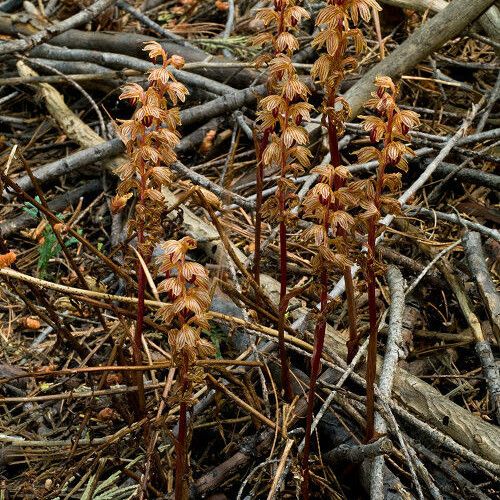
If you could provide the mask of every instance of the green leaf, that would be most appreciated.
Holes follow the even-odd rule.
[[[222,356],[220,348],[221,342],[227,340],[227,335],[219,326],[215,324],[211,324],[210,330],[206,332],[211,341],[214,345],[216,350],[216,359],[222,359]]]
[[[35,218],[39,217],[39,211],[33,204],[29,202],[25,202],[23,208],[22,206],[23,211],[24,211],[34,218]],[[40,204],[40,200],[39,196],[35,196],[35,201],[39,202]]]

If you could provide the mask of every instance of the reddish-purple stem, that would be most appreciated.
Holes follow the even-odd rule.
[[[302,461],[303,476],[302,489],[302,499],[309,500],[309,461],[311,438],[311,433],[315,395],[315,389],[320,369],[320,362],[324,344],[326,329],[326,318],[325,314],[326,310],[328,294],[328,273],[326,269],[322,269],[320,277],[321,286],[320,311],[320,318],[316,326],[313,352],[311,362],[311,367],[306,418],[306,426],[304,446]]]
[[[355,293],[354,284],[351,272],[351,266],[345,269],[343,274],[345,283],[347,301],[348,311],[349,335],[349,339],[347,343],[347,356],[346,360],[348,364],[352,361],[359,349],[359,342],[357,330],[357,313],[355,299]]]
[[[376,357],[377,357],[377,337],[378,333],[377,326],[376,288],[375,271],[376,233],[378,221],[377,217],[371,217],[368,223],[367,262],[366,278],[368,289],[368,299],[370,331],[366,365],[366,395],[367,399],[366,406],[366,423],[365,442],[369,442],[374,437],[375,433],[374,423],[375,417],[375,410],[374,406],[375,400]],[[376,182],[374,204],[378,211],[380,208],[380,197],[382,192],[385,169],[385,159],[379,163]],[[387,130],[384,142],[384,148],[392,141],[392,133],[393,111],[388,115]]]
[[[287,354],[284,335],[284,329],[285,317],[288,301],[286,296],[287,292],[287,245],[286,224],[282,220],[279,225],[280,270],[280,301],[279,310],[278,333],[278,343],[280,360],[281,378],[285,399],[288,403],[293,400],[293,393],[291,385],[289,359]],[[283,214],[285,209],[284,194],[281,190],[280,195],[280,210]]]
[[[175,484],[175,500],[184,500],[185,494],[184,496],[185,489],[187,462],[186,444],[187,438],[187,403],[183,400],[180,404],[178,427],[178,434],[176,444],[176,464],[175,469],[176,473]],[[181,392],[183,398],[188,387],[187,371],[188,372],[187,360],[185,357],[180,371],[181,385]]]
[[[316,326],[310,375],[306,420],[305,441],[302,459],[303,478],[302,489],[302,496],[304,500],[308,500],[309,496],[309,461],[312,423],[315,398],[315,392],[316,384],[321,366],[320,362],[324,344],[326,329],[326,311],[328,295],[328,271],[326,267],[322,267],[320,278],[321,286],[320,309],[320,316]],[[337,132],[334,119],[330,115],[328,118],[328,138],[332,165],[336,167],[340,165],[340,157]],[[329,219],[329,205],[323,221],[327,236],[330,228]],[[336,184],[340,185],[340,181],[330,179],[330,188],[336,188]],[[334,103],[335,97],[332,91],[328,97],[328,103]]]
[[[288,303],[287,296],[287,243],[286,220],[284,218],[286,214],[286,193],[283,187],[284,183],[282,182],[285,178],[287,169],[287,149],[282,139],[281,144],[281,178],[278,185],[279,195],[279,212],[281,219],[279,225],[279,250],[280,272],[280,297],[279,310],[278,333],[278,342],[282,384],[286,401],[291,402],[293,398],[293,392],[291,387],[290,366],[285,343],[284,332],[285,316]],[[287,110],[284,117],[285,128],[288,123],[289,117]],[[282,136],[284,131],[282,130]]]
[[[137,308],[137,315],[136,326],[133,345],[133,353],[134,363],[139,366],[142,365],[142,340],[144,324],[145,308],[145,293],[146,279],[144,270],[140,261],[138,259],[137,266],[138,283]],[[143,375],[141,371],[137,371],[135,377],[138,390],[138,403],[137,416],[142,419],[145,414],[145,399]],[[144,223],[140,221],[137,228],[137,242],[138,252],[142,255],[142,246],[144,242]],[[141,165],[141,179],[139,204],[144,204],[144,196],[146,189],[146,176],[144,170],[144,165]]]

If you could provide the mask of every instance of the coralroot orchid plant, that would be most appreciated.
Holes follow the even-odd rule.
[[[320,275],[320,311],[315,331],[314,348],[311,364],[305,442],[302,462],[304,477],[302,488],[304,498],[309,496],[309,460],[312,419],[316,383],[319,373],[326,329],[326,316],[328,308],[328,290],[329,270],[333,268],[342,271],[345,280],[348,306],[349,326],[348,361],[356,354],[358,342],[354,288],[351,272],[349,236],[355,225],[355,218],[346,210],[351,206],[356,206],[363,195],[360,183],[345,184],[350,175],[346,167],[341,165],[338,140],[344,131],[344,124],[350,113],[349,104],[339,94],[339,87],[347,71],[351,71],[358,66],[355,57],[346,55],[349,41],[353,41],[355,56],[366,46],[360,29],[350,26],[358,23],[360,16],[365,21],[370,20],[370,9],[381,9],[375,0],[329,0],[327,4],[317,15],[316,24],[320,29],[311,44],[318,49],[324,49],[312,67],[311,77],[323,87],[325,94],[320,110],[322,114],[322,123],[326,127],[330,154],[330,164],[313,168],[311,172],[319,174],[320,181],[307,193],[303,203],[304,216],[313,219],[314,223],[303,235],[305,239],[312,239],[316,250],[312,262],[313,270]]]
[[[203,370],[193,365],[197,358],[215,355],[215,350],[211,343],[201,338],[201,330],[208,327],[207,311],[210,303],[208,288],[208,274],[201,264],[186,261],[186,253],[198,245],[192,237],[185,237],[178,241],[170,240],[158,245],[163,232],[162,219],[165,203],[161,190],[162,186],[171,182],[171,173],[168,167],[178,159],[173,148],[178,144],[180,135],[177,130],[180,120],[179,108],[175,107],[179,101],[183,103],[188,92],[185,86],[175,79],[169,67],[180,68],[185,64],[183,58],[175,55],[169,57],[158,42],[148,42],[144,49],[152,60],[161,59],[161,66],[151,69],[148,77],[149,87],[145,89],[134,83],[125,86],[119,99],[127,99],[137,107],[131,119],[123,120],[118,130],[127,150],[129,161],[116,170],[121,180],[112,204],[114,211],[121,210],[136,192],[135,217],[129,222],[129,232],[136,234],[139,259],[137,267],[138,283],[137,320],[133,346],[134,362],[138,365],[142,364],[141,348],[144,320],[144,305],[146,277],[144,267],[150,264],[154,247],[160,246],[163,252],[157,259],[158,272],[167,276],[157,287],[158,292],[167,294],[169,303],[158,310],[157,316],[169,326],[168,342],[170,346],[173,361],[179,372],[175,401],[180,403],[178,435],[175,445],[176,453],[175,499],[179,500],[187,497],[188,474],[187,459],[187,447],[188,433],[187,412],[192,403],[192,388],[194,383],[203,379]],[[144,416],[145,410],[143,381],[141,373],[138,377],[140,416]]]
[[[119,99],[127,99],[137,107],[131,119],[123,120],[118,128],[118,132],[126,148],[130,160],[116,170],[121,180],[117,188],[117,194],[112,202],[112,208],[115,212],[123,209],[129,199],[136,193],[135,217],[129,221],[129,232],[137,235],[137,250],[140,257],[137,264],[138,294],[137,319],[133,345],[134,362],[138,365],[142,364],[141,348],[143,332],[145,310],[144,305],[146,278],[144,267],[150,260],[154,246],[158,243],[162,230],[161,220],[165,202],[160,188],[170,181],[171,175],[167,167],[176,161],[175,147],[179,141],[179,134],[176,129],[180,122],[179,108],[169,106],[169,102],[175,106],[179,101],[183,103],[188,92],[185,86],[174,78],[168,66],[180,68],[184,65],[184,58],[174,55],[169,58],[158,42],[147,42],[144,49],[153,61],[160,57],[162,65],[151,70],[148,77],[149,87],[145,89],[135,83],[125,85]],[[139,415],[144,415],[145,404],[142,374],[138,373],[137,379],[139,402]]]
[[[273,8],[266,8],[259,11],[258,16],[264,23],[275,27],[275,33],[264,33],[257,36],[253,42],[259,44],[270,43],[274,51],[274,57],[268,56],[269,73],[268,88],[269,94],[259,102],[258,122],[262,137],[258,148],[257,181],[257,191],[258,201],[256,209],[255,276],[258,283],[260,260],[261,216],[271,222],[279,223],[280,303],[278,329],[282,384],[286,400],[290,402],[293,396],[290,377],[289,362],[286,350],[284,337],[285,315],[288,304],[287,291],[287,229],[295,218],[291,210],[296,203],[295,186],[289,177],[300,175],[310,164],[311,153],[307,147],[308,135],[302,123],[309,120],[312,107],[307,101],[309,91],[306,85],[300,79],[292,63],[292,55],[299,47],[299,43],[293,32],[298,29],[298,23],[309,16],[304,8],[296,5],[294,0],[275,0]],[[276,193],[261,205],[263,175],[264,167],[278,166],[280,173]]]
[[[256,64],[268,63],[281,55],[289,58],[299,48],[299,44],[292,32],[297,30],[302,18],[308,19],[309,15],[304,8],[296,5],[294,0],[275,0],[272,8],[264,8],[259,10],[256,18],[262,20],[265,26],[272,26],[274,32],[265,32],[255,36],[253,40],[253,45],[269,45],[273,54],[265,53],[257,59]],[[263,154],[275,129],[277,123],[275,119],[269,121],[268,126],[263,122],[256,130],[260,136],[256,143],[257,162],[256,175],[256,208],[254,258],[254,275],[256,282],[260,283],[262,216],[261,209],[263,198],[262,194],[263,188],[265,164],[263,160]],[[269,95],[274,94],[276,83],[282,79],[282,74],[277,70],[268,72],[267,86]],[[261,100],[259,104],[259,111],[265,111],[264,104]]]
[[[170,240],[160,245],[164,252],[157,259],[159,273],[165,274],[166,279],[157,286],[158,292],[167,294],[170,303],[158,310],[157,317],[171,327],[168,336],[168,340],[175,365],[179,368],[179,373],[175,398],[180,404],[177,439],[176,444],[175,499],[187,499],[188,473],[187,449],[188,435],[187,411],[192,404],[192,389],[194,383],[203,381],[203,368],[192,365],[197,359],[215,356],[215,348],[211,343],[201,337],[202,330],[209,327],[207,313],[210,301],[208,273],[203,266],[195,262],[188,262],[185,257],[188,251],[196,248],[197,244],[193,238],[186,236],[179,240]]]
[[[331,165],[334,169],[340,166],[340,158],[338,140],[344,131],[344,123],[350,115],[350,109],[348,104],[339,94],[339,87],[344,78],[347,71],[354,71],[357,67],[357,61],[355,57],[346,55],[349,42],[353,44],[355,56],[359,55],[366,45],[361,30],[352,26],[358,24],[360,17],[367,23],[370,19],[371,9],[380,10],[378,3],[374,0],[330,0],[327,5],[317,14],[316,25],[321,29],[312,42],[312,46],[324,50],[315,62],[311,71],[311,76],[324,88],[325,96],[320,110],[323,117],[323,124],[327,130],[329,147],[331,158]],[[358,343],[354,289],[350,266],[344,266],[343,271],[347,296],[349,322],[348,363],[354,356],[358,347]],[[333,211],[342,211],[344,204],[340,198],[347,176],[339,171],[331,171],[331,186],[338,194],[332,207]],[[337,232],[340,237],[347,227],[340,227]]]
[[[414,155],[413,150],[402,141],[410,141],[408,132],[420,124],[418,114],[409,110],[401,110],[396,103],[398,89],[389,77],[380,76],[375,79],[376,92],[372,93],[372,99],[368,100],[364,107],[375,110],[377,116],[364,116],[363,128],[370,133],[370,141],[375,144],[382,141],[382,149],[370,145],[357,151],[358,161],[363,162],[376,160],[378,164],[376,179],[370,179],[362,205],[364,212],[360,217],[366,223],[368,236],[367,245],[367,255],[365,265],[365,278],[368,289],[369,322],[370,328],[366,375],[367,393],[367,415],[366,442],[374,438],[374,385],[376,373],[377,338],[376,275],[377,270],[376,255],[376,237],[380,227],[379,221],[381,214],[399,214],[401,210],[400,203],[392,196],[383,193],[386,188],[391,194],[399,190],[401,186],[401,173],[396,172],[388,173],[387,168],[392,166],[407,173],[408,163],[404,155]]]

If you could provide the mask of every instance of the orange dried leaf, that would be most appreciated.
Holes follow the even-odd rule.
[[[2,268],[11,266],[15,261],[16,259],[16,254],[12,251],[10,251],[5,254],[1,255],[0,256],[0,269]]]

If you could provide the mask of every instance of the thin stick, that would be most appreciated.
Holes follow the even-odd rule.
[[[386,352],[381,372],[379,384],[379,392],[389,400],[391,396],[393,383],[395,372],[399,358],[399,354],[402,335],[403,315],[405,303],[404,284],[403,276],[397,267],[390,266],[387,273],[387,278],[391,295],[391,302],[389,320],[389,327]],[[384,460],[383,456],[376,456],[372,463],[372,469],[370,485],[370,497],[375,499],[383,497],[383,476]],[[385,422],[378,413],[375,416],[375,431],[377,435],[383,435],[387,430],[387,426]]]

